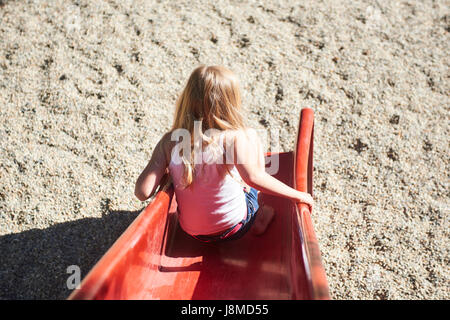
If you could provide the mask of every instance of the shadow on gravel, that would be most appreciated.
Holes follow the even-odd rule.
[[[71,275],[67,273],[67,267],[71,265],[78,265],[81,270],[81,277],[84,278],[89,271],[138,215],[142,210],[136,211],[112,211],[100,218],[87,218],[55,225],[45,229],[33,229],[20,233],[0,236],[0,299],[66,299],[71,292],[66,285],[67,278]]]

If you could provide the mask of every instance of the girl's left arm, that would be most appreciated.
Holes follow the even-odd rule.
[[[151,158],[147,165],[138,178],[135,185],[135,195],[139,200],[144,201],[151,197],[155,191],[161,179],[165,173],[168,165],[166,150],[168,143],[167,139],[170,138],[170,134],[165,134],[161,139],[156,146],[154,150]]]

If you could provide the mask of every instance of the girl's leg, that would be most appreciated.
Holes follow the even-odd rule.
[[[259,210],[257,214],[251,230],[251,232],[255,235],[260,235],[264,233],[272,220],[273,220],[275,213],[274,209],[272,207],[265,205],[263,205]]]

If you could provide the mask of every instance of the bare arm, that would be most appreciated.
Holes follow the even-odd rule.
[[[167,140],[168,135],[167,134],[159,141],[154,150],[151,158],[147,165],[138,178],[135,185],[135,195],[139,200],[144,201],[151,197],[155,191],[158,185],[166,170],[168,163],[165,150],[166,150]]]
[[[234,142],[234,160],[236,167],[240,175],[245,182],[252,187],[259,190],[264,193],[270,194],[287,198],[295,202],[300,202],[308,204],[312,207],[313,203],[313,199],[309,193],[301,192],[292,188],[265,172],[264,157],[261,145],[255,131],[253,130],[248,130],[246,135],[244,132],[238,132],[235,137]]]

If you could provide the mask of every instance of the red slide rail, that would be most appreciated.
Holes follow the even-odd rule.
[[[292,224],[299,229],[292,232],[297,233],[300,239],[299,244],[301,251],[307,281],[309,282],[309,299],[330,299],[329,293],[329,289],[325,271],[322,262],[321,255],[317,239],[311,219],[311,213],[307,204],[298,204],[296,210],[298,224]],[[314,121],[314,111],[308,107],[301,110],[296,146],[294,172],[294,176],[295,188],[300,191],[309,193],[313,196],[313,155]],[[293,268],[294,271],[299,268]]]
[[[138,299],[135,293],[141,291],[145,286],[146,280],[142,276],[150,278],[158,273],[161,244],[164,239],[164,232],[170,203],[174,193],[173,188],[166,185],[157,193],[155,197],[95,265],[83,280],[79,289],[75,289],[67,299],[72,300],[95,300],[112,299],[116,300],[127,299]],[[134,264],[135,261],[146,262],[145,274],[139,271]]]

